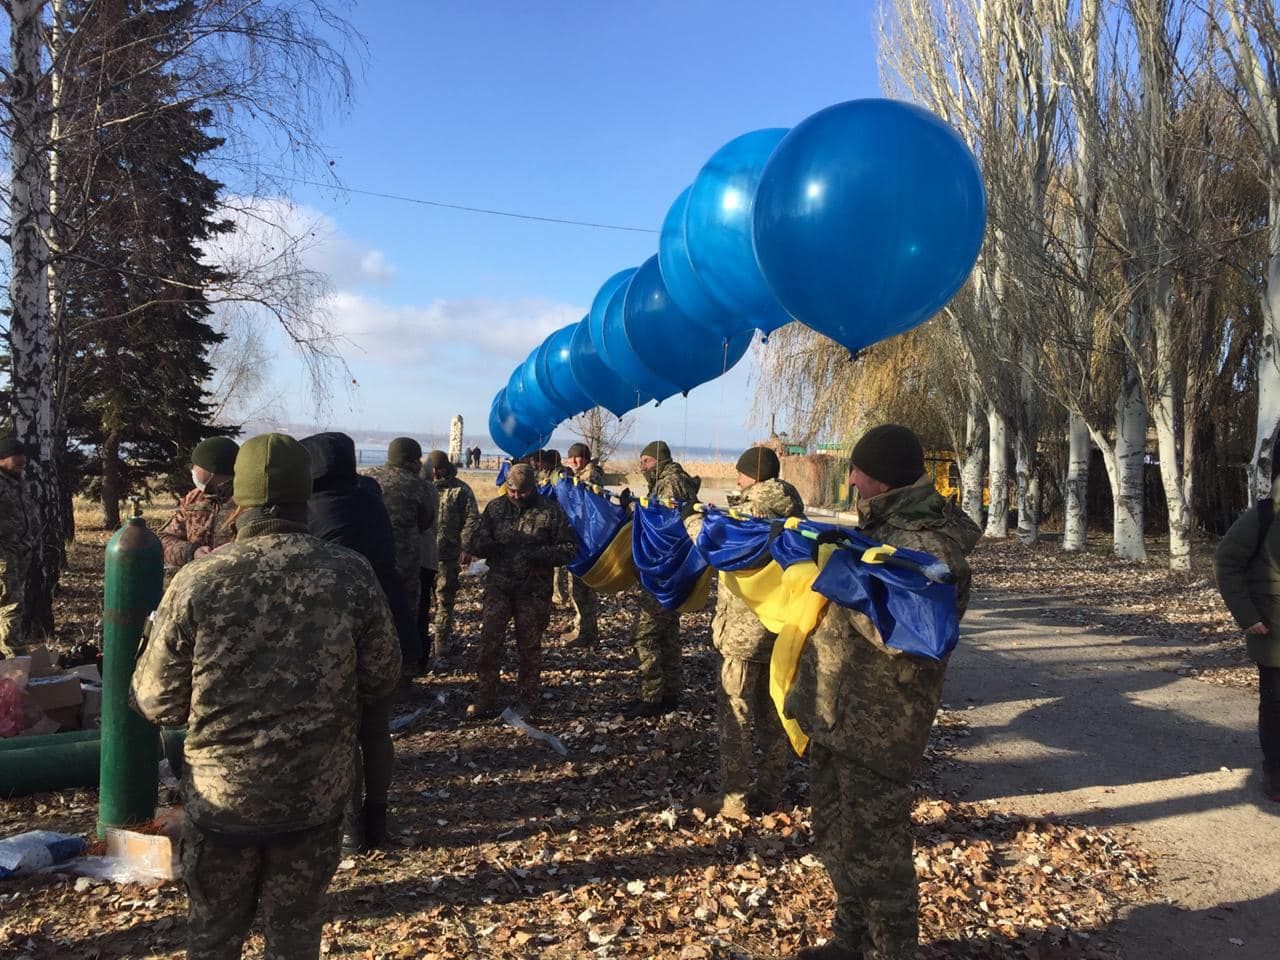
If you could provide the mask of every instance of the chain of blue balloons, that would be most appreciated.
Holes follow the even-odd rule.
[[[672,205],[663,222],[657,254],[639,266],[614,274],[598,289],[587,316],[552,333],[514,372],[493,400],[488,426],[497,445],[516,458],[546,446],[558,423],[599,405],[619,417],[648,402],[660,401],[721,376],[744,356],[757,329],[765,335],[796,319],[854,352],[921,324],[943,308],[964,283],[978,256],[985,229],[985,195],[978,163],[962,139],[944,121],[917,106],[888,99],[864,99],[837,104],[812,115],[791,129],[763,129],[743,134],[718,149]]]

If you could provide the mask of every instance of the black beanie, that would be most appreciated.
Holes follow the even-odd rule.
[[[672,460],[670,449],[667,443],[661,440],[657,440],[649,443],[641,450],[641,457],[651,457],[660,463]]]
[[[399,437],[392,440],[388,447],[387,460],[388,464],[401,467],[416,466],[422,455],[421,446],[416,440],[406,437]]]
[[[752,478],[757,482],[777,478],[780,470],[780,465],[778,457],[774,450],[765,446],[754,446],[745,451],[738,459],[736,466],[737,472]]]
[[[911,485],[925,472],[923,450],[919,440],[909,428],[899,425],[887,424],[870,429],[855,445],[850,456],[850,468],[856,467],[868,475],[894,489]]]

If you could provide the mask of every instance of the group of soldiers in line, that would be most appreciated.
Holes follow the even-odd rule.
[[[530,716],[539,704],[540,643],[549,621],[555,571],[576,555],[577,543],[563,510],[537,488],[564,468],[547,457],[511,466],[501,494],[478,513],[474,496],[442,451],[423,452],[412,438],[393,440],[385,464],[359,475],[352,438],[331,432],[302,439],[267,433],[244,443],[212,437],[192,451],[192,489],[160,533],[168,565],[178,568],[145,634],[130,694],[134,708],[154,723],[187,727],[182,855],[190,901],[188,943],[191,960],[237,957],[256,914],[273,958],[316,958],[323,924],[322,898],[344,847],[375,846],[385,838],[392,755],[388,724],[391,700],[404,676],[446,665],[459,653],[452,626],[459,570],[477,557],[488,563],[471,717],[493,715],[505,633],[512,621],[519,662],[515,709]],[[909,816],[911,788],[940,699],[945,664],[889,649],[867,616],[832,603],[806,644],[784,710],[809,734],[808,762],[815,840],[837,894],[832,940],[798,952],[806,960],[912,957],[917,941],[917,904]],[[778,807],[791,754],[768,690],[773,639],[745,603],[723,588],[716,601],[712,638],[719,655],[720,794],[705,806],[738,817]],[[955,573],[960,614],[968,601],[969,570],[965,557],[978,540],[979,528],[932,487],[918,439],[907,428],[889,425],[871,430],[853,447],[849,466],[864,531],[873,538],[938,555]],[[640,666],[640,698],[631,715],[653,716],[679,709],[682,690],[680,617],[640,590],[632,633]],[[804,506],[768,447],[752,447],[737,461],[737,511],[769,519],[803,516]],[[11,549],[30,519],[19,511],[22,449],[0,437],[0,585],[8,602],[19,563]],[[700,486],[657,440],[639,456],[648,496],[692,511]],[[576,643],[599,643],[595,595],[575,577]],[[566,459],[571,475],[599,486],[604,476],[586,448],[575,444]]]

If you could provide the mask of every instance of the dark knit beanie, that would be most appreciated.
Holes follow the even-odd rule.
[[[590,448],[584,443],[578,442],[573,444],[569,447],[566,455],[566,459],[571,459],[577,457],[587,460],[591,460],[591,453]]]
[[[516,463],[509,469],[505,482],[507,487],[518,492],[526,493],[533,491],[536,487],[536,477],[532,467],[524,463]]]
[[[192,450],[191,463],[217,475],[232,475],[240,446],[229,437],[217,436],[204,439]]]
[[[777,455],[773,449],[763,446],[754,446],[745,451],[739,458],[736,464],[737,472],[752,478],[757,482],[777,478],[780,470],[780,464]]]
[[[0,459],[21,454],[25,455],[27,452],[24,444],[19,440],[14,432],[10,431],[0,435]]]
[[[414,439],[407,437],[399,437],[392,440],[388,448],[387,463],[394,466],[409,467],[416,467],[421,459],[422,453],[420,444]]]
[[[660,462],[671,461],[672,457],[669,447],[666,442],[660,440],[651,442],[642,449],[641,454],[642,457],[651,457]]]
[[[233,494],[238,506],[245,508],[290,504],[305,504],[311,496],[312,488],[310,454],[298,441],[284,434],[270,433],[250,438],[240,449],[234,465]]]
[[[425,458],[425,466],[428,471],[433,471],[437,469],[444,469],[450,467],[451,463],[446,452],[438,449],[429,452]]]
[[[925,471],[923,450],[919,440],[909,428],[888,423],[869,430],[855,445],[850,456],[850,469],[855,466],[871,477],[895,489],[908,486],[915,482]]]

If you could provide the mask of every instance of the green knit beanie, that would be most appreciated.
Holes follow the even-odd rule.
[[[856,467],[868,475],[894,489],[911,485],[925,472],[923,450],[919,440],[909,428],[899,425],[887,424],[870,429],[855,445],[850,456],[850,468]]]
[[[289,504],[306,504],[312,493],[311,460],[306,448],[290,436],[277,433],[268,433],[251,438],[241,447],[235,461],[233,493],[238,507],[249,508]]]
[[[238,444],[229,437],[217,436],[204,439],[192,450],[191,463],[204,469],[215,475],[229,475],[233,473],[239,448]]]
[[[763,446],[754,446],[745,451],[739,458],[736,464],[736,471],[751,478],[758,482],[765,480],[777,478],[780,470],[780,463],[777,455],[773,449]]]
[[[641,457],[651,457],[659,462],[671,461],[672,458],[669,446],[663,441],[660,440],[651,442],[642,449],[641,453]]]
[[[414,439],[407,437],[399,437],[392,440],[388,448],[387,463],[394,466],[409,467],[416,467],[423,456],[420,444]]]

